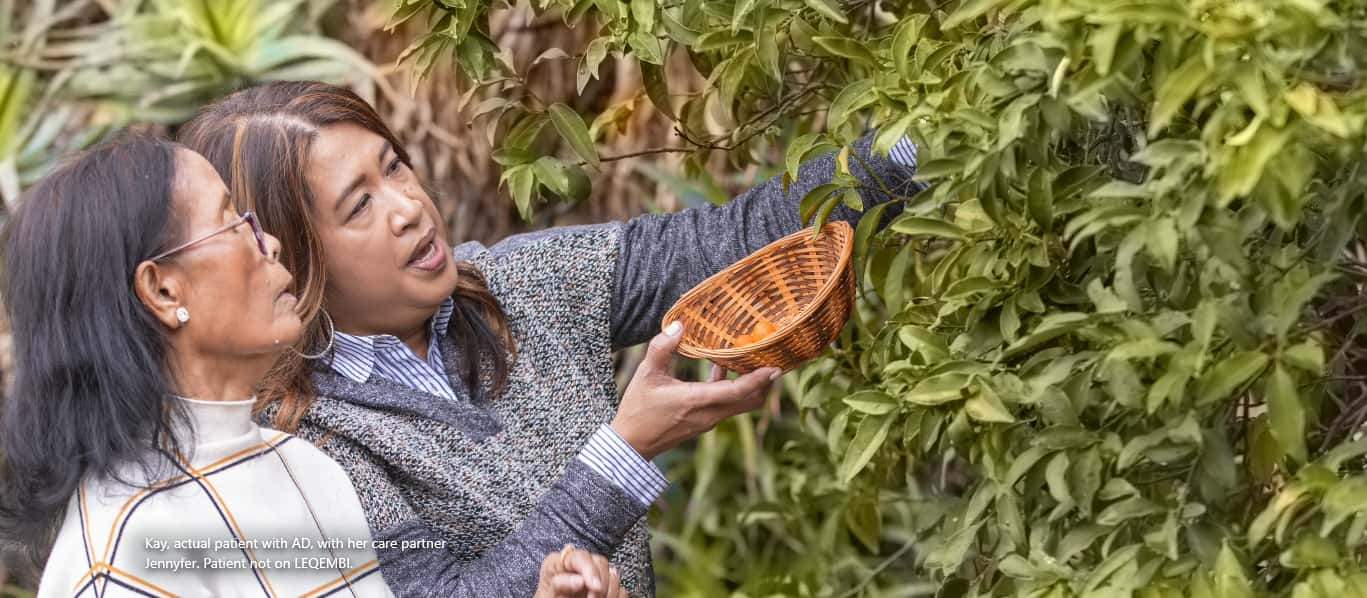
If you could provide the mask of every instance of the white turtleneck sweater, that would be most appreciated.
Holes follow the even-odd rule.
[[[253,401],[217,402],[177,399],[185,404],[194,425],[193,442],[181,441],[190,454],[167,465],[154,481],[132,485],[86,476],[72,500],[40,583],[39,596],[353,596],[391,596],[377,565],[375,549],[357,495],[342,468],[310,443],[281,432],[257,426],[250,417]],[[130,468],[124,477],[145,482],[145,473]],[[177,438],[190,438],[185,429],[176,428]]]

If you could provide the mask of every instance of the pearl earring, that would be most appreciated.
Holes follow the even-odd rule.
[[[187,308],[183,307],[178,307],[175,312],[176,318],[182,325],[188,322],[190,318],[190,315]]]

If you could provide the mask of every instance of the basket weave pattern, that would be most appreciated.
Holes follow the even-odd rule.
[[[808,227],[779,239],[704,280],[681,297],[663,318],[662,327],[677,319],[685,328],[677,352],[690,357],[708,359],[730,370],[746,373],[762,367],[776,366],[786,372],[821,353],[843,328],[853,306],[854,276],[851,258],[854,234],[848,222],[826,222],[816,240]],[[737,340],[763,320],[775,327],[774,332],[750,345],[736,346]]]

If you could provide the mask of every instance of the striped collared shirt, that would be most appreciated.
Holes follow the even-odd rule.
[[[894,144],[889,152],[889,158],[896,163],[914,169],[917,165],[917,148],[909,137],[903,137]]]
[[[429,322],[429,341],[426,361],[420,358],[397,337],[390,335],[357,336],[339,332],[335,334],[335,351],[331,366],[338,373],[358,383],[365,383],[373,375],[452,401],[460,401],[446,375],[437,339],[446,332],[454,309],[454,300],[448,297]],[[607,424],[603,424],[580,451],[576,458],[645,505],[653,503],[668,483],[658,468],[644,458]]]

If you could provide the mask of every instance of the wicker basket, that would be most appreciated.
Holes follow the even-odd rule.
[[[662,327],[677,319],[685,326],[677,351],[685,356],[708,359],[730,370],[746,373],[762,367],[775,366],[786,372],[821,353],[840,333],[853,307],[854,275],[851,260],[854,233],[846,221],[827,222],[815,240],[809,227],[779,239],[708,278],[683,295],[663,317]],[[751,333],[762,320],[773,325],[774,331],[751,344],[737,347],[738,340]]]

